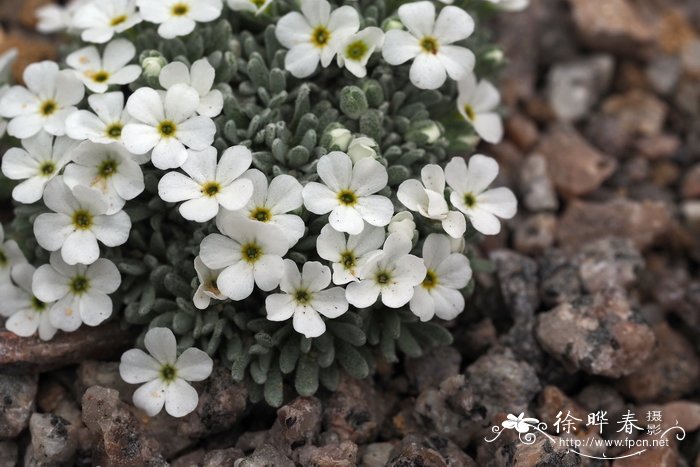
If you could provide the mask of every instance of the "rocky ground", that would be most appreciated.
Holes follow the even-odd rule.
[[[247,403],[245,389],[231,383],[227,370],[219,368],[201,387],[198,410],[180,421],[163,414],[150,420],[129,404],[134,387],[121,382],[114,360],[133,338],[111,325],[60,336],[49,344],[0,333],[0,465],[158,465],[187,466],[258,465],[375,466],[575,466],[700,466],[700,100],[700,3],[695,0],[534,0],[528,12],[500,17],[497,27],[509,61],[501,83],[508,114],[506,142],[482,150],[497,157],[503,166],[501,182],[517,191],[522,209],[503,234],[486,242],[482,253],[493,261],[493,274],[479,274],[475,304],[452,324],[456,345],[392,367],[380,367],[371,381],[344,380],[336,393],[294,399],[277,411]],[[686,439],[622,460],[593,460],[540,436],[529,446],[509,430],[490,444],[491,427],[520,412],[547,422],[551,438],[598,436],[582,427],[575,435],[557,434],[552,423],[560,410],[582,419],[599,409],[609,413],[604,438],[622,438],[614,421],[629,410],[644,424],[644,414],[661,409],[663,429],[677,423],[687,431]],[[0,35],[0,49],[16,42],[24,46],[29,61],[51,54],[50,46],[24,32],[32,23],[22,8],[5,8],[15,2],[1,1],[0,21],[22,24]],[[607,457],[626,455],[624,446],[606,450]],[[600,455],[601,451],[581,449],[583,454]]]

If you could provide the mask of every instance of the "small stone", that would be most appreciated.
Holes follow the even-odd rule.
[[[498,37],[498,42],[502,49],[504,56],[509,57],[502,71],[501,90],[504,102],[508,104],[514,104],[521,100],[527,100],[534,96],[536,84],[539,49],[537,45],[541,32],[536,15],[536,10],[531,8],[519,14],[510,16],[500,15],[496,20],[497,24],[496,28]]]
[[[547,93],[549,104],[561,121],[574,122],[586,116],[598,101],[603,93],[610,87],[613,75],[615,64],[613,57],[605,54],[599,54],[569,62],[556,64],[551,68],[547,77]]]
[[[547,161],[541,154],[532,154],[523,161],[519,174],[519,187],[523,204],[529,210],[534,212],[545,211],[553,211],[558,209],[559,203],[551,181],[548,174]]]
[[[687,170],[682,183],[681,192],[684,198],[687,199],[700,198],[700,164],[696,164]]]
[[[18,449],[17,444],[13,441],[5,440],[7,441],[0,441],[0,465],[5,466],[12,467],[17,465],[18,459]]]
[[[251,455],[239,460],[236,467],[259,467],[263,466],[268,467],[295,467],[294,462],[271,445],[266,444],[256,449]]]
[[[170,467],[201,467],[203,463],[206,452],[202,449],[197,449],[197,450],[190,452],[170,461]]]
[[[543,349],[571,370],[581,370],[591,374],[617,378],[632,373],[644,365],[652,352],[655,340],[653,330],[642,321],[642,317],[631,306],[623,293],[616,290],[607,290],[591,296],[584,296],[569,303],[565,303],[548,312],[539,315],[535,333]]]
[[[363,452],[361,456],[361,465],[364,467],[383,467],[387,465],[389,461],[395,445],[389,442],[382,442],[380,443],[372,443],[363,447]]]
[[[430,387],[436,387],[446,378],[459,374],[461,363],[461,355],[454,347],[448,346],[430,348],[423,356],[416,358],[407,358],[405,364],[406,375],[413,386],[417,388],[419,392]]]
[[[546,158],[548,173],[555,187],[563,196],[572,197],[584,195],[597,189],[615,170],[617,165],[614,159],[602,153],[589,144],[573,127],[562,125],[556,125],[549,130],[540,141],[537,151]]]
[[[464,335],[463,349],[460,345],[460,350],[463,355],[471,360],[475,359],[486,351],[490,347],[496,344],[498,340],[498,333],[490,317],[484,319],[468,326]]]
[[[656,423],[665,430],[673,426],[680,426],[688,433],[694,432],[700,428],[700,403],[686,400],[680,400],[661,405],[656,404],[650,405],[644,405],[639,407],[639,412],[645,414],[651,411],[660,411],[662,414],[662,420]]]
[[[540,383],[533,367],[524,361],[518,361],[510,349],[493,349],[470,365],[465,372],[466,377],[470,384],[476,401],[486,409],[487,419],[491,418],[497,413],[519,413],[525,411],[529,403],[540,390]]]
[[[112,357],[119,357],[121,353],[131,347],[136,336],[136,329],[123,330],[117,322],[95,327],[84,326],[74,332],[68,333],[59,333],[50,341],[43,341],[36,337],[20,337],[8,331],[0,330],[0,366],[11,365],[34,368],[44,370],[62,367],[82,362],[88,356],[93,359],[108,359]]]
[[[624,199],[614,199],[606,202],[590,202],[575,200],[570,203],[564,214],[560,219],[557,237],[562,244],[574,248],[580,247],[590,242],[609,236],[615,236],[632,240],[638,249],[643,250],[652,245],[666,233],[672,222],[672,218],[668,208],[664,202],[649,201],[637,202]]]
[[[553,246],[556,238],[557,219],[555,215],[547,213],[539,213],[525,218],[515,226],[513,242],[516,250],[521,253],[528,255],[538,256],[542,254]]]
[[[491,253],[490,258],[495,266],[500,287],[502,297],[510,312],[511,317],[517,322],[531,318],[539,306],[540,301],[537,288],[538,282],[538,267],[536,262],[532,259],[509,250],[499,250]]]
[[[651,447],[647,449],[639,455],[630,455],[639,452],[639,448],[631,450],[627,453],[623,452],[619,456],[628,456],[625,458],[613,460],[612,467],[676,467],[687,464],[682,463],[676,447],[674,446],[666,446],[662,447]]]
[[[682,68],[680,60],[678,57],[671,55],[658,55],[647,64],[646,75],[649,82],[656,93],[663,95],[668,95],[673,91],[680,79]]]
[[[695,232],[700,234],[700,200],[696,201],[687,201],[681,204],[681,211],[689,228]]]
[[[578,265],[579,276],[582,284],[587,292],[592,293],[611,288],[618,288],[623,289],[628,287],[636,281],[638,272],[644,267],[644,260],[630,239],[605,238],[584,246],[576,256],[575,261]]]
[[[125,403],[119,400],[118,391],[97,386],[93,386],[86,391],[82,398],[83,416],[83,421],[94,437],[92,457],[94,465],[128,467],[138,465],[158,467],[164,467],[168,465],[159,452],[158,443],[146,435],[145,430],[141,422]]]
[[[582,42],[592,49],[616,53],[625,53],[638,54],[648,49],[654,38],[654,29],[640,15],[637,8],[627,0],[569,0],[573,11],[573,17],[578,35]]]
[[[78,446],[78,437],[77,428],[61,417],[51,414],[42,414],[34,413],[30,420],[31,445],[27,452],[27,459],[25,459],[25,467],[49,467],[59,465],[72,465]]]
[[[366,443],[373,440],[377,435],[385,418],[387,408],[383,399],[367,380],[358,380],[344,375],[336,390],[327,403],[323,416],[324,425],[326,429],[337,434],[340,440],[349,440],[359,444]]]
[[[13,67],[13,77],[15,82],[19,84],[23,83],[23,70],[30,64],[46,60],[56,60],[58,55],[57,49],[58,45],[57,41],[53,40],[41,35],[27,33],[17,28],[5,35],[0,29],[0,54],[10,49],[14,48],[18,50],[18,55]],[[16,8],[17,4],[13,3],[1,2],[3,5],[7,5],[12,8]]]
[[[297,447],[313,444],[321,429],[322,415],[322,406],[320,400],[314,397],[297,397],[296,399],[278,409],[276,422],[271,431],[271,438],[281,440],[279,448],[285,447],[289,449],[288,454]]]
[[[679,137],[675,135],[662,134],[658,135],[641,137],[635,140],[635,147],[638,153],[645,158],[654,161],[662,159],[668,159],[672,157],[677,153],[681,146],[681,141]]]
[[[632,139],[642,136],[653,136],[658,135],[662,132],[668,112],[668,107],[664,102],[652,94],[638,89],[633,89],[624,94],[613,95],[607,98],[602,105],[603,114],[614,119],[618,122],[618,127],[628,138]]]
[[[118,390],[121,399],[125,402],[130,403],[134,392],[139,386],[124,382],[120,375],[118,362],[103,362],[91,360],[81,362],[77,370],[76,391],[79,394],[84,393],[87,388],[95,385]]]
[[[396,446],[387,467],[406,467],[411,466],[434,467],[446,467],[448,465],[439,452],[430,448],[424,447],[420,441],[413,436],[409,436],[403,440]]]
[[[235,448],[229,448],[225,449],[219,449],[208,452],[204,457],[202,464],[202,467],[234,467],[237,460],[243,458],[245,455],[242,450]]]
[[[618,388],[623,394],[640,403],[663,401],[671,401],[693,392],[700,386],[700,359],[694,350],[692,344],[681,334],[674,330],[665,323],[660,323],[655,328],[657,344],[651,357],[642,368],[619,381]]]
[[[577,395],[576,400],[585,407],[590,412],[595,412],[602,410],[612,414],[622,412],[625,407],[625,400],[615,388],[606,384],[594,383],[587,386]]]
[[[539,291],[543,305],[550,307],[571,301],[580,296],[582,292],[582,285],[579,278],[578,267],[571,259],[569,254],[561,249],[550,249],[543,254],[539,259],[540,282]]]
[[[681,59],[685,72],[694,78],[700,78],[700,40],[697,39],[686,44],[683,48],[681,54]]]
[[[305,446],[299,449],[297,453],[300,465],[312,467],[352,467],[357,465],[358,446],[354,443],[346,440],[339,443],[319,447],[313,446]]]
[[[34,410],[34,401],[37,391],[37,376],[29,374],[14,374],[4,371],[0,373],[0,440],[5,439],[9,439],[17,437],[28,425],[30,417]]]
[[[531,119],[520,113],[514,113],[505,120],[505,129],[506,137],[511,141],[522,151],[528,151],[532,149],[539,139],[539,132],[537,126]]]

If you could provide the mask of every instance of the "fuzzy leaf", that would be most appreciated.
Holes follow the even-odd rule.
[[[315,361],[307,355],[302,355],[297,366],[295,382],[295,388],[298,394],[305,396],[311,396],[317,391],[319,382],[318,376],[319,368]]]

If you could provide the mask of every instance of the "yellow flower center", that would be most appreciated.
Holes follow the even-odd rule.
[[[392,278],[390,273],[387,271],[381,271],[376,274],[375,279],[376,283],[380,285],[386,285],[390,283]]]
[[[257,207],[250,213],[249,218],[262,222],[268,222],[272,219],[272,215],[269,209],[264,207]]]
[[[105,131],[108,138],[115,139],[115,140],[120,138],[122,133],[123,125],[120,123],[115,123],[107,127]]]
[[[338,193],[338,199],[341,204],[348,206],[354,206],[357,202],[357,197],[355,193],[349,190],[343,190]]]
[[[159,374],[161,380],[167,383],[171,383],[176,379],[177,375],[177,370],[174,366],[169,364],[164,364],[160,369],[160,376]]]
[[[171,121],[163,121],[158,125],[158,130],[162,137],[168,138],[174,136],[175,132],[176,134],[177,127],[175,123]]]
[[[103,70],[100,70],[95,72],[89,71],[91,72],[86,72],[86,75],[91,79],[97,83],[103,83],[105,82],[109,79],[110,75],[109,73]]]
[[[260,8],[265,4],[266,0],[249,0],[258,8]]]
[[[50,176],[54,174],[56,170],[56,168],[55,164],[51,161],[46,161],[40,165],[39,170],[40,175],[46,176]]]
[[[54,100],[50,99],[45,101],[40,105],[40,112],[43,116],[47,117],[50,116],[58,110],[58,104]]]
[[[347,58],[356,61],[360,61],[365,56],[368,51],[368,47],[366,43],[362,40],[358,40],[348,45],[346,48],[345,54]]]
[[[263,255],[263,250],[256,242],[253,242],[242,245],[241,251],[243,260],[251,264],[256,263]]]
[[[341,256],[340,263],[348,270],[352,269],[355,265],[356,261],[356,257],[352,251],[346,251],[341,254]]]
[[[474,121],[476,117],[476,114],[472,106],[468,104],[466,104],[464,108],[466,114],[469,121]]]
[[[300,304],[306,304],[310,301],[311,297],[311,295],[308,291],[299,289],[301,290],[296,290],[294,297],[296,302]]]
[[[439,44],[436,38],[431,36],[425,36],[420,42],[420,46],[424,52],[429,53],[434,55],[438,53],[439,49]]]
[[[184,3],[176,3],[172,8],[172,14],[175,16],[182,16],[186,15],[189,11],[189,5],[188,5]]]
[[[88,291],[90,287],[90,283],[89,279],[85,276],[80,275],[72,278],[69,286],[71,291],[74,295],[81,295]]]
[[[100,177],[105,179],[110,177],[116,173],[119,165],[117,161],[111,159],[107,159],[101,163],[101,164],[98,168],[98,173]]]
[[[110,26],[115,27],[125,22],[128,18],[126,15],[121,15],[111,19]]]
[[[75,229],[80,230],[87,230],[91,228],[93,224],[93,218],[91,214],[86,210],[81,210],[74,211],[73,215],[72,222]]]
[[[423,283],[422,281],[422,285],[425,289],[430,290],[437,286],[438,282],[438,277],[434,271],[430,270],[428,270],[425,277]]]
[[[215,182],[208,182],[202,186],[201,191],[205,196],[210,197],[214,197],[221,192],[221,187],[219,183]]]
[[[465,193],[464,196],[464,202],[467,207],[472,208],[476,205],[477,199],[476,201],[476,196],[472,193]]]
[[[317,26],[312,33],[311,37],[311,41],[315,46],[319,48],[323,48],[327,45],[331,38],[331,34],[329,30],[324,26]]]

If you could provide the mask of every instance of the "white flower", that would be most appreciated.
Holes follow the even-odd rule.
[[[52,3],[41,7],[37,9],[36,14],[38,20],[37,31],[48,34],[65,31],[73,28],[73,21],[75,12],[90,0],[73,0],[68,2],[65,7]]]
[[[466,215],[476,230],[486,235],[494,235],[500,233],[500,223],[498,218],[510,219],[515,215],[517,208],[517,201],[513,193],[508,189],[503,187],[487,190],[488,186],[495,180],[499,170],[498,163],[492,158],[477,154],[470,158],[468,167],[464,159],[455,157],[447,165],[445,171],[447,184],[453,189],[450,198],[452,204]]]
[[[271,224],[279,228],[287,239],[291,248],[302,238],[305,232],[305,224],[299,216],[287,213],[300,208],[303,204],[301,184],[293,177],[288,175],[279,175],[271,180],[269,187],[267,177],[260,171],[256,169],[250,169],[243,176],[251,181],[253,185],[253,194],[248,203],[240,212],[244,215],[254,220]]]
[[[124,107],[124,95],[121,91],[102,94],[93,94],[88,97],[88,103],[95,113],[85,110],[79,110],[70,115],[66,121],[66,132],[69,137],[81,141],[86,139],[99,144],[123,143],[122,136],[122,131],[125,125],[131,120]]]
[[[165,90],[169,89],[176,84],[185,84],[190,86],[197,91],[200,101],[197,111],[200,115],[213,118],[219,115],[223,108],[223,96],[220,91],[212,88],[215,78],[215,70],[206,58],[203,58],[194,62],[189,70],[183,62],[175,61],[165,66],[161,71],[159,77],[159,81]]]
[[[383,57],[390,65],[400,65],[414,58],[410,71],[410,79],[415,86],[422,89],[436,89],[443,85],[448,75],[454,80],[461,80],[474,69],[475,57],[471,51],[463,47],[451,45],[470,36],[474,29],[474,22],[470,15],[458,7],[448,6],[443,8],[436,20],[434,5],[428,1],[421,1],[402,5],[398,10],[399,17],[409,31],[393,30],[387,32],[383,49]]]
[[[331,6],[327,0],[301,0],[301,12],[291,12],[287,14],[278,21],[275,30],[278,41],[285,47],[289,49],[285,58],[285,68],[294,76],[298,78],[305,78],[314,73],[320,62],[323,67],[328,67],[344,41],[359,30],[360,20],[359,15],[355,9],[349,6],[343,6],[331,12]]]
[[[218,18],[221,14],[223,7],[221,0],[136,0],[144,20],[160,25],[158,29],[158,34],[165,39],[169,39],[190,34],[194,30],[196,22],[209,22]]]
[[[380,28],[374,27],[369,27],[352,35],[340,46],[337,60],[340,67],[345,67],[354,75],[359,78],[364,78],[367,74],[366,66],[371,56],[374,52],[382,47],[384,40],[384,33]]]
[[[11,180],[25,180],[13,189],[12,196],[16,201],[26,204],[32,204],[42,198],[46,184],[56,176],[71,159],[73,151],[79,143],[66,137],[54,137],[43,131],[39,131],[35,136],[22,140],[22,148],[12,148],[7,151],[2,160],[2,173]]]
[[[283,257],[289,249],[289,243],[279,228],[269,224],[253,221],[238,213],[223,211],[217,217],[217,228],[225,235],[211,234],[203,240],[200,249],[200,256],[204,264],[210,269],[223,269],[217,280],[217,286],[223,295],[237,301],[248,297],[253,292],[254,284],[264,291],[271,291],[279,285],[283,272]]]
[[[477,80],[475,74],[470,74],[458,83],[459,95],[457,103],[458,110],[461,114],[473,127],[479,136],[489,143],[495,144],[500,142],[503,137],[503,124],[500,116],[495,110],[498,106],[500,102],[500,95],[497,89],[487,80],[481,80],[477,85]]]
[[[83,85],[75,76],[74,72],[67,70],[60,71],[56,63],[49,61],[30,64],[25,70],[23,76],[27,88],[20,86],[14,86],[9,89],[0,102],[0,115],[11,120],[8,125],[7,130],[10,135],[20,139],[28,138],[38,133],[42,128],[50,134],[60,136],[65,135],[65,122],[67,117],[76,110],[75,106],[83,99],[85,90]]]
[[[140,167],[133,159],[131,154],[121,145],[114,143],[110,145],[100,145],[85,140],[73,153],[73,162],[67,166],[64,172],[64,181],[69,188],[73,189],[80,185],[94,189],[100,192],[107,204],[106,215],[112,215],[121,211],[127,201],[135,198],[145,190],[144,177]]]
[[[333,276],[333,281],[337,286],[359,280],[359,269],[378,252],[385,240],[386,236],[383,228],[367,225],[359,235],[346,235],[333,229],[329,224],[322,228],[320,235],[317,238],[317,250],[320,257],[332,262]]]
[[[346,152],[353,162],[356,163],[361,159],[366,158],[374,158],[376,155],[376,150],[377,144],[375,140],[369,137],[363,136],[353,138],[348,147]]]
[[[420,213],[424,217],[441,222],[444,230],[453,238],[459,238],[463,236],[466,230],[466,222],[464,216],[456,211],[450,211],[444,194],[445,188],[445,173],[439,165],[430,164],[423,167],[421,171],[422,182],[412,179],[404,181],[399,187],[397,194],[399,201],[410,210]]]
[[[272,4],[273,0],[227,0],[228,7],[235,11],[247,11],[258,15],[265,11],[268,7]]]
[[[198,393],[187,381],[203,381],[209,377],[213,368],[213,360],[204,352],[195,348],[187,348],[178,358],[176,340],[172,330],[165,328],[152,328],[145,335],[144,344],[150,355],[139,349],[128,350],[122,355],[119,369],[121,378],[126,382],[132,384],[146,383],[135,391],[133,397],[134,405],[143,410],[151,417],[156,415],[165,407],[167,413],[174,417],[182,417],[194,411],[198,403]]]
[[[187,201],[180,206],[179,210],[184,218],[197,222],[205,222],[214,218],[219,211],[219,206],[232,211],[240,209],[247,204],[253,193],[253,182],[240,176],[251,166],[252,155],[249,149],[243,146],[236,146],[226,149],[217,165],[217,149],[210,147],[202,151],[189,151],[189,155],[182,168],[190,177],[178,172],[169,172],[162,177],[158,185],[159,196],[165,201],[170,202]]]
[[[412,240],[416,231],[416,226],[413,215],[407,211],[403,211],[394,215],[387,228],[388,234],[398,233],[403,235]]]
[[[428,321],[434,316],[447,320],[453,319],[464,310],[465,300],[460,290],[467,286],[472,276],[472,272],[468,258],[460,253],[451,253],[451,243],[448,236],[437,234],[430,234],[424,242],[422,253],[427,272],[422,282],[415,287],[413,297],[410,302],[410,310],[423,321]]]
[[[142,21],[141,15],[136,10],[136,0],[93,0],[77,10],[72,23],[77,29],[82,29],[81,37],[85,42],[100,43],[105,43],[112,39],[115,34],[119,34],[130,29]]]
[[[49,251],[56,251],[60,249],[63,260],[69,264],[90,264],[96,261],[99,256],[98,240],[107,246],[114,247],[124,244],[128,238],[131,226],[130,218],[125,212],[121,211],[113,215],[106,215],[108,204],[98,191],[79,185],[72,190],[65,184],[62,177],[55,177],[46,187],[44,194],[44,204],[55,213],[40,214],[34,222],[34,233],[37,241],[41,247]]]
[[[140,88],[131,95],[127,102],[128,113],[137,121],[126,124],[122,132],[123,143],[128,150],[135,154],[144,154],[153,149],[151,158],[155,167],[162,170],[181,167],[187,158],[186,147],[199,151],[206,149],[213,143],[216,127],[213,121],[206,117],[195,115],[201,101],[196,90],[184,84],[178,84],[171,87],[165,95],[149,88]]]
[[[112,301],[108,295],[115,292],[121,283],[121,277],[117,268],[111,261],[103,258],[98,259],[91,266],[79,265],[69,265],[65,263],[58,252],[53,252],[50,257],[50,264],[43,265],[38,268],[33,276],[32,291],[37,298],[46,303],[55,302],[49,310],[51,323],[57,328],[67,332],[72,332],[78,329],[83,323],[89,326],[97,326],[103,322],[111,316],[113,309]]]
[[[363,220],[372,225],[381,227],[388,225],[395,210],[390,199],[375,194],[387,185],[388,177],[386,169],[376,160],[369,158],[360,159],[354,166],[348,154],[336,151],[321,157],[316,168],[319,176],[324,183],[309,182],[303,189],[303,197],[306,208],[314,214],[322,215],[330,212],[329,222],[334,229],[356,235],[363,231],[364,225]]]
[[[15,240],[9,240],[5,241],[4,230],[0,223],[0,284],[9,282],[10,274],[12,267],[18,264],[26,263],[27,261]]]
[[[28,337],[37,333],[42,340],[50,340],[58,330],[51,322],[48,311],[53,303],[46,303],[35,297],[32,291],[32,284],[35,268],[29,264],[23,263],[12,267],[12,278],[17,287],[8,284],[0,285],[0,295],[3,299],[0,305],[0,315],[9,317],[5,323],[6,329],[19,336]],[[10,286],[14,290],[7,290]]]
[[[281,280],[280,288],[283,293],[266,296],[265,305],[267,312],[267,319],[273,321],[284,321],[293,317],[293,326],[296,331],[308,338],[318,337],[326,331],[326,325],[319,314],[331,319],[336,318],[347,312],[349,305],[345,297],[344,288],[338,287],[327,289],[331,281],[331,273],[329,268],[318,262],[306,262],[303,266],[301,275],[295,261],[284,259],[284,274]]]
[[[410,254],[412,243],[406,236],[399,234],[392,234],[387,237],[383,250],[378,254],[374,254],[370,260],[359,269],[360,281],[348,284],[346,291],[346,296],[350,304],[359,308],[366,308],[375,303],[380,295],[384,305],[391,308],[400,308],[410,301],[414,293],[414,287],[422,282],[426,274],[426,268],[422,259]]]
[[[6,83],[10,82],[12,68],[18,53],[16,48],[12,48],[0,55],[0,102],[10,88],[10,86]],[[7,121],[3,118],[0,117],[0,138],[4,137],[7,126]]]
[[[485,0],[494,4],[499,8],[506,11],[521,11],[525,9],[529,6],[530,0]]]
[[[106,45],[102,58],[96,46],[91,46],[80,49],[70,54],[66,59],[66,63],[73,68],[78,79],[83,82],[88,89],[96,93],[105,93],[111,85],[123,85],[131,83],[141,75],[141,66],[133,64],[127,65],[134,59],[136,52],[135,46],[129,41],[125,39],[117,39]]]
[[[199,256],[197,256],[194,261],[195,270],[200,284],[197,289],[193,298],[194,305],[199,309],[206,309],[210,305],[211,299],[221,300],[225,300],[226,298],[219,290],[216,283],[221,270],[213,270],[209,268],[204,264]]]

